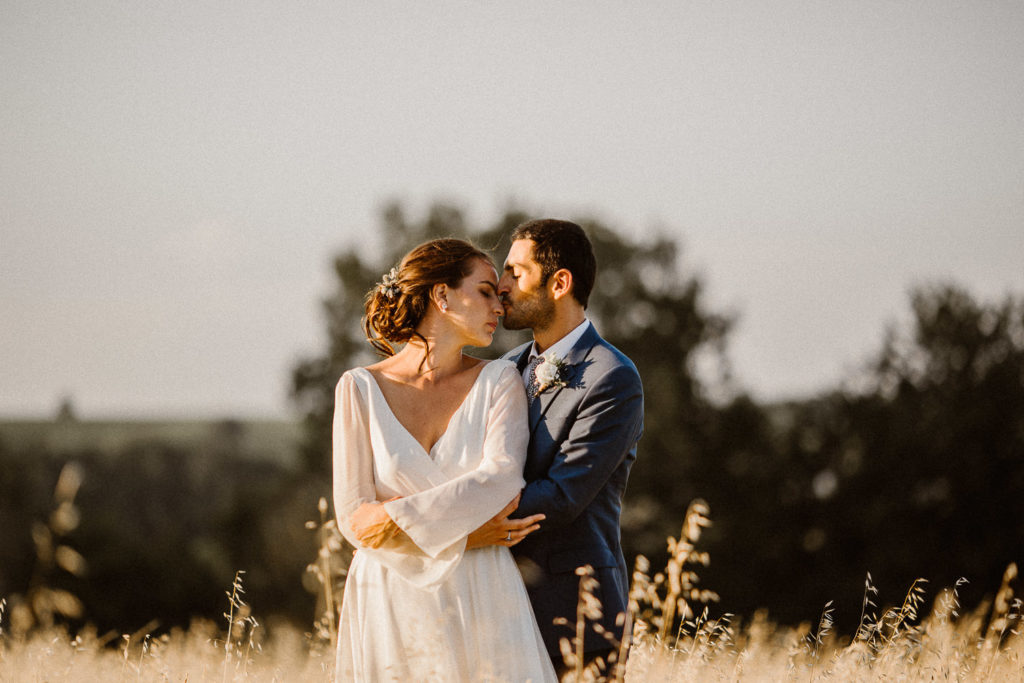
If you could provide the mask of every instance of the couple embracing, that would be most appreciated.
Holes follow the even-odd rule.
[[[464,240],[437,239],[414,248],[367,296],[364,326],[369,341],[386,357],[376,364],[347,371],[338,382],[334,421],[334,504],[341,533],[358,548],[347,576],[340,623],[336,673],[338,681],[554,681],[563,664],[558,641],[574,636],[579,584],[576,568],[590,564],[599,583],[594,595],[601,601],[600,629],[617,640],[629,637],[616,617],[625,610],[628,576],[620,540],[621,501],[643,424],[642,383],[632,362],[600,337],[584,313],[597,271],[592,247],[582,228],[572,222],[545,219],[517,226],[500,278],[489,256]],[[465,346],[488,347],[502,315],[506,329],[532,329],[534,340],[489,363],[462,353]],[[587,659],[608,661],[614,643],[587,623],[584,651]]]

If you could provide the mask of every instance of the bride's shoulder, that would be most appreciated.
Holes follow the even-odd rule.
[[[494,367],[496,372],[504,372],[510,369],[515,372],[517,369],[516,365],[513,361],[504,359],[496,359],[488,362]]]
[[[501,359],[486,360],[480,359],[478,365],[481,366],[480,374],[489,373],[496,377],[500,376],[506,372],[510,367],[514,372],[516,368],[516,364],[510,361]]]
[[[369,368],[358,366],[345,371],[340,377],[338,381],[354,381],[365,377],[370,374]]]
[[[474,364],[470,366],[471,370],[476,373],[474,383],[492,386],[499,385],[507,381],[509,377],[518,373],[515,364],[509,361],[500,359],[489,360],[483,359],[473,358]]]
[[[355,367],[346,371],[340,376],[336,386],[336,393],[351,392],[353,388],[358,388],[361,393],[365,394],[370,382],[373,378],[369,370],[364,367]]]
[[[486,361],[487,364],[481,373],[487,373],[490,380],[490,384],[497,388],[513,383],[522,384],[522,379],[515,363],[507,360],[497,359]]]

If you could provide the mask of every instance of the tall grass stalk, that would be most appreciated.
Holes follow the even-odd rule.
[[[601,606],[595,597],[597,585],[592,568],[580,568],[579,610],[572,638],[564,640],[563,652],[571,666],[566,681],[666,682],[798,680],[863,681],[874,680],[975,682],[1020,679],[1024,666],[1024,639],[1020,632],[1022,601],[1013,594],[1018,567],[1009,565],[994,600],[963,614],[958,591],[965,579],[937,596],[931,615],[919,615],[924,598],[924,579],[915,580],[899,605],[876,616],[879,591],[868,573],[857,630],[848,642],[833,636],[833,602],[826,603],[813,628],[808,622],[794,628],[778,627],[761,611],[746,623],[732,622],[729,613],[715,619],[711,605],[718,595],[700,587],[695,567],[708,565],[709,557],[695,548],[701,531],[710,524],[708,506],[698,501],[691,507],[678,539],[668,539],[673,561],[652,578],[647,558],[636,558],[626,613],[617,616],[627,635],[620,642],[600,628]],[[72,639],[56,626],[35,625],[18,635],[4,626],[11,615],[7,599],[0,599],[0,683],[28,680],[188,681],[194,683],[297,680],[326,683],[333,680],[333,652],[325,653],[317,641],[286,628],[277,629],[265,652],[256,636],[258,624],[244,599],[243,572],[238,571],[228,592],[227,635],[223,638],[214,623],[196,621],[190,629],[153,637],[154,622],[114,643],[85,627]],[[593,630],[616,649],[607,661],[585,666],[584,644]],[[344,575],[341,563],[324,565],[319,554],[315,565],[321,577]],[[334,537],[321,510],[321,547]],[[332,612],[336,609],[335,592],[322,603]],[[317,623],[333,627],[337,623],[318,613]]]
[[[241,666],[243,675],[247,670],[253,649],[258,647],[255,641],[256,630],[260,625],[251,614],[251,608],[243,599],[244,591],[242,575],[246,572],[238,569],[234,578],[231,591],[226,593],[229,599],[229,611],[223,615],[228,620],[228,628],[224,646],[225,653],[222,671],[222,681],[226,681],[229,664],[234,660],[236,672]]]
[[[819,650],[825,637],[831,632],[834,621],[832,615],[834,610],[833,605],[833,601],[829,600],[824,607],[818,622],[817,631],[812,640],[811,664],[810,679],[813,680],[815,667],[818,661],[819,654]]]
[[[337,624],[341,605],[340,596],[343,588],[352,554],[352,548],[346,543],[337,526],[337,522],[329,513],[329,507],[326,498],[321,497],[318,502],[319,521],[306,521],[306,529],[317,531],[317,555],[315,560],[306,566],[306,572],[316,580],[317,592],[317,604],[311,637],[317,648],[333,651],[337,644]]]

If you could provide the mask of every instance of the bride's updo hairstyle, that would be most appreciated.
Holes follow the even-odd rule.
[[[430,292],[435,285],[444,284],[450,287],[458,287],[464,278],[469,275],[478,259],[494,266],[488,255],[467,241],[449,238],[430,240],[416,247],[403,257],[399,266],[391,270],[366,296],[363,328],[368,340],[382,356],[393,356],[396,352],[393,344],[407,342],[415,337],[427,342],[416,330],[430,307]]]

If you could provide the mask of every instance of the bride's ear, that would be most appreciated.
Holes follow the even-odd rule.
[[[432,302],[442,313],[447,312],[448,308],[447,295],[447,286],[443,284],[437,284],[432,287],[430,297]]]

